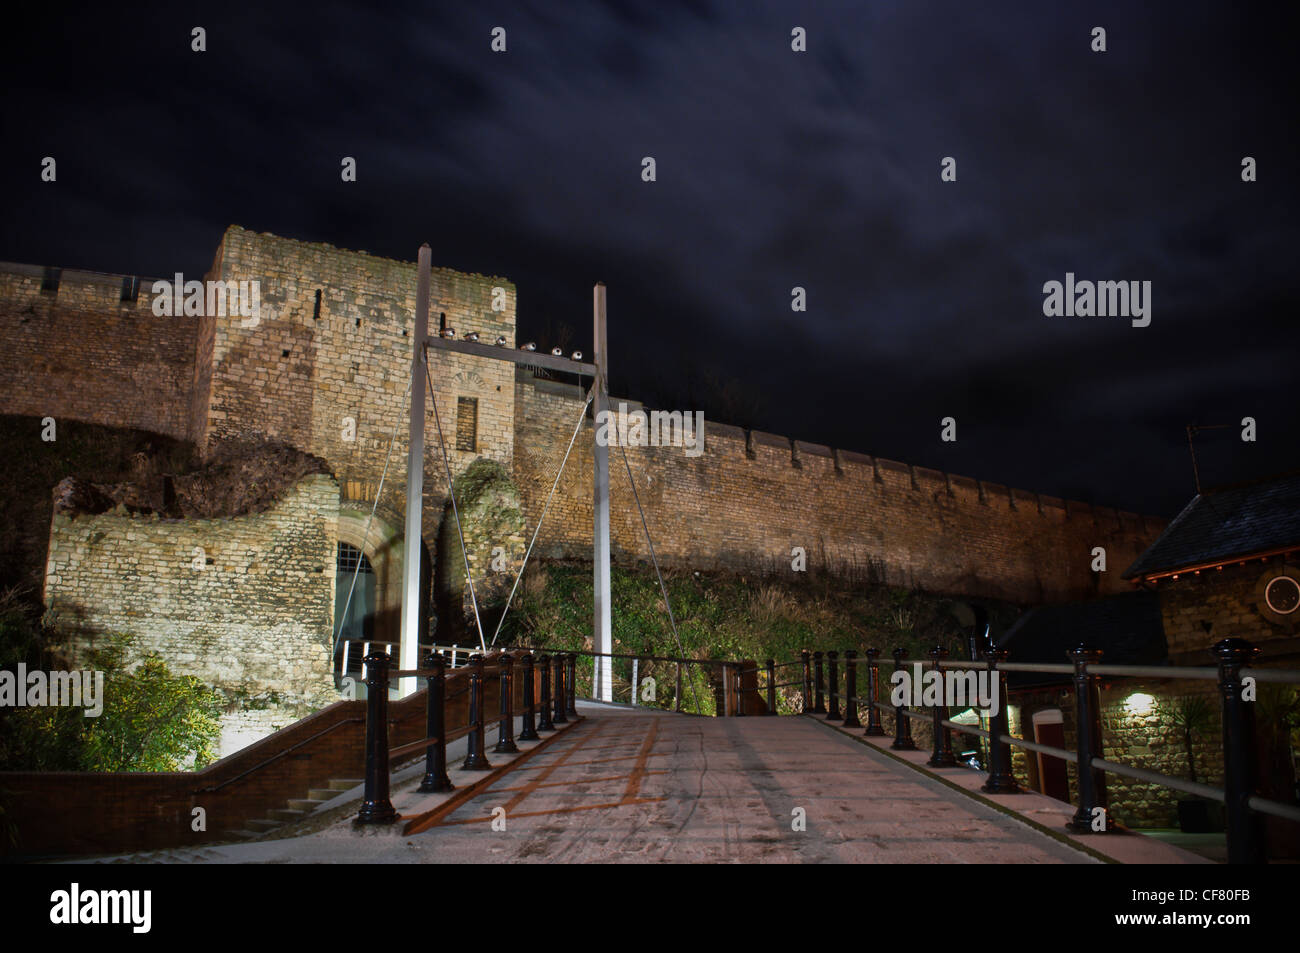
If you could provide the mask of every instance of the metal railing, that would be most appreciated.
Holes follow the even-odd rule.
[[[747,677],[756,673],[766,673],[766,714],[776,714],[775,679],[773,673],[774,661],[769,659],[762,668],[751,662],[712,658],[693,658],[673,656],[662,656],[649,653],[606,653],[574,649],[566,654],[594,659],[601,658],[631,661],[630,702],[633,706],[643,707],[638,698],[638,673],[641,663],[661,663],[675,666],[675,692],[671,710],[682,713],[683,687],[683,669],[693,666],[713,670],[715,677],[710,680],[717,693],[716,714],[725,717],[745,715],[747,707],[756,708],[760,706],[745,703],[746,698],[761,698],[758,687],[746,688],[744,684]],[[697,714],[703,713],[697,696],[696,701]],[[538,650],[525,648],[520,650],[529,651]]]
[[[839,692],[838,652],[801,651],[803,714],[823,715],[848,727],[859,727],[858,706],[867,708],[866,736],[885,736],[879,713],[894,714],[893,750],[918,750],[910,730],[913,719],[930,721],[934,744],[928,767],[957,766],[952,746],[952,732],[979,737],[988,743],[988,778],[981,791],[1008,795],[1022,791],[1012,772],[1010,746],[1059,758],[1077,766],[1077,809],[1067,826],[1073,833],[1104,833],[1111,830],[1105,775],[1109,773],[1224,803],[1229,863],[1261,863],[1265,861],[1261,814],[1300,823],[1300,807],[1259,796],[1253,682],[1300,684],[1300,670],[1249,667],[1260,651],[1244,639],[1225,639],[1210,649],[1218,659],[1218,667],[1145,666],[1101,664],[1102,652],[1082,646],[1068,653],[1070,664],[1008,663],[1006,650],[992,649],[983,653],[989,686],[997,685],[1000,699],[1008,698],[1003,686],[1003,673],[1022,672],[1071,675],[1075,699],[1076,751],[1070,751],[1010,735],[1006,703],[996,706],[986,729],[951,721],[944,699],[924,712],[880,701],[879,648],[867,649],[868,685],[866,697],[856,695],[856,651],[845,651],[845,691]],[[1223,788],[1215,787],[1102,757],[1099,677],[1109,676],[1216,681],[1222,706]],[[948,661],[945,647],[929,650],[929,670],[978,670],[979,662]],[[892,653],[895,672],[901,671],[908,652],[898,647]]]
[[[838,652],[802,651],[800,659],[781,663],[689,658],[643,654],[516,648],[485,656],[474,652],[465,661],[467,685],[448,697],[446,690],[448,660],[436,645],[420,669],[390,671],[391,657],[381,649],[365,656],[367,695],[365,792],[356,824],[386,824],[398,819],[388,794],[392,764],[424,749],[426,770],[419,791],[438,792],[453,788],[446,769],[446,743],[469,736],[464,770],[491,770],[485,751],[485,678],[496,674],[501,686],[497,752],[517,752],[514,736],[514,663],[522,667],[523,720],[519,740],[533,740],[576,717],[576,664],[578,656],[632,660],[634,703],[637,666],[644,661],[676,665],[676,710],[681,711],[683,666],[714,668],[718,715],[777,714],[777,689],[799,685],[802,690],[802,714],[822,715],[868,736],[885,737],[881,712],[894,715],[893,750],[917,750],[910,727],[918,719],[931,723],[933,746],[928,767],[958,766],[952,743],[953,732],[984,740],[988,745],[986,793],[1013,794],[1022,791],[1012,772],[1011,747],[1051,756],[1076,765],[1077,808],[1067,828],[1081,834],[1111,831],[1105,775],[1126,777],[1224,803],[1229,863],[1263,863],[1262,814],[1300,823],[1300,806],[1264,798],[1259,795],[1253,682],[1300,684],[1300,670],[1249,667],[1260,651],[1244,639],[1225,639],[1213,647],[1218,667],[1134,666],[1101,664],[1102,652],[1082,646],[1068,653],[1070,664],[1011,663],[1003,649],[989,649],[980,662],[950,660],[943,646],[928,651],[929,670],[982,671],[1003,700],[1007,672],[1069,675],[1074,687],[1076,744],[1074,752],[1010,735],[1006,703],[991,709],[987,729],[953,721],[943,696],[924,711],[881,701],[879,648],[867,648],[867,695],[858,695],[856,650],[845,650],[842,692]],[[1216,681],[1223,712],[1223,788],[1103,758],[1099,678],[1106,676]],[[392,680],[407,678],[427,678],[426,737],[394,748],[388,742],[388,688]],[[451,731],[446,728],[447,701],[469,694],[467,724]],[[777,671],[801,665],[802,678],[778,683]],[[894,673],[901,671],[908,652],[900,647],[892,651]],[[859,718],[859,708],[865,708],[866,725]]]
[[[358,825],[391,824],[400,819],[390,799],[391,772],[395,764],[423,749],[425,756],[425,773],[418,790],[427,793],[445,792],[455,788],[447,773],[447,743],[465,737],[469,739],[462,769],[476,772],[494,769],[486,755],[485,731],[489,716],[483,711],[487,675],[496,675],[500,684],[498,741],[494,753],[518,753],[514,730],[514,656],[508,650],[485,656],[476,653],[467,660],[467,685],[449,696],[447,692],[447,659],[437,649],[426,656],[422,669],[390,670],[391,658],[385,651],[373,651],[365,657],[367,694],[363,801],[354,823]],[[549,654],[521,653],[523,712],[519,741],[540,740],[540,732],[551,732],[577,715],[573,688],[576,655],[561,652]],[[388,711],[390,682],[403,678],[425,678],[427,682],[425,738],[395,747],[390,745]],[[447,701],[468,693],[467,724],[456,729],[447,729]]]

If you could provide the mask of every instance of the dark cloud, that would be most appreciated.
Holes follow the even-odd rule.
[[[1169,1],[1152,4],[767,3],[445,4],[420,8],[340,4],[26,10],[0,40],[5,89],[0,258],[152,275],[203,270],[228,223],[407,259],[427,239],[439,265],[509,276],[518,283],[524,334],[567,323],[587,347],[591,283],[608,282],[615,389],[757,413],[761,428],[1025,487],[1171,515],[1191,486],[1184,425],[1259,418],[1258,445],[1205,434],[1207,467],[1232,478],[1299,465],[1300,427],[1292,411],[1297,347],[1295,127],[1288,25],[1269,12]],[[1072,271],[1081,278],[1151,280],[1153,325],[1137,330],[1121,320],[1044,318],[1041,285]],[[59,184],[42,187],[35,174],[42,155],[59,157]],[[939,417],[958,417],[959,443],[939,443]],[[339,182],[340,156],[358,157],[358,183]],[[1240,182],[1241,156],[1259,159],[1260,182]],[[189,52],[191,26],[207,27],[209,52]],[[788,51],[792,26],[808,29],[809,53]],[[508,29],[509,54],[489,52],[490,29]],[[939,182],[939,159],[957,158],[958,183]],[[792,286],[808,289],[808,313],[789,311]],[[640,182],[640,159],[657,158],[659,182]],[[1095,25],[1108,29],[1108,53],[1087,48]]]

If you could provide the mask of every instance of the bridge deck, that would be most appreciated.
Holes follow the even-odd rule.
[[[706,718],[578,702],[585,719],[500,774],[423,833],[401,836],[399,827],[370,830],[373,836],[358,837],[346,819],[302,836],[104,859],[110,861],[253,863],[318,862],[452,863],[495,862],[601,862],[1096,863],[1094,856],[959,791],[847,735],[803,717]],[[1129,850],[1109,853],[1123,861],[1192,862],[1201,860],[1146,838],[1128,837]],[[1011,796],[1017,810],[1051,816],[1050,830],[1060,828],[1064,805],[1036,794]],[[803,809],[805,829],[795,830],[796,809]]]
[[[584,710],[587,720],[417,838],[442,861],[493,861],[840,862],[873,863],[955,862],[1088,863],[1094,858],[804,718],[704,718],[593,706]],[[491,829],[496,808],[505,810],[505,831]],[[805,830],[792,830],[797,808],[805,812]]]

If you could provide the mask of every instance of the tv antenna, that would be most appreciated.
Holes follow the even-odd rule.
[[[1232,426],[1228,424],[1208,425],[1198,425],[1188,424],[1186,428],[1194,478],[1195,487],[1197,495],[1201,495],[1201,485],[1199,477],[1199,470],[1194,447],[1194,436],[1203,430],[1226,429]]]

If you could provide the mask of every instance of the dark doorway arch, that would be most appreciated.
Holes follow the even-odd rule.
[[[341,688],[343,678],[350,676],[355,681],[360,681],[363,652],[359,643],[374,639],[378,590],[376,574],[367,556],[360,548],[341,540],[337,544],[337,556],[335,582],[335,618],[336,636],[334,650],[333,668],[336,688]]]

